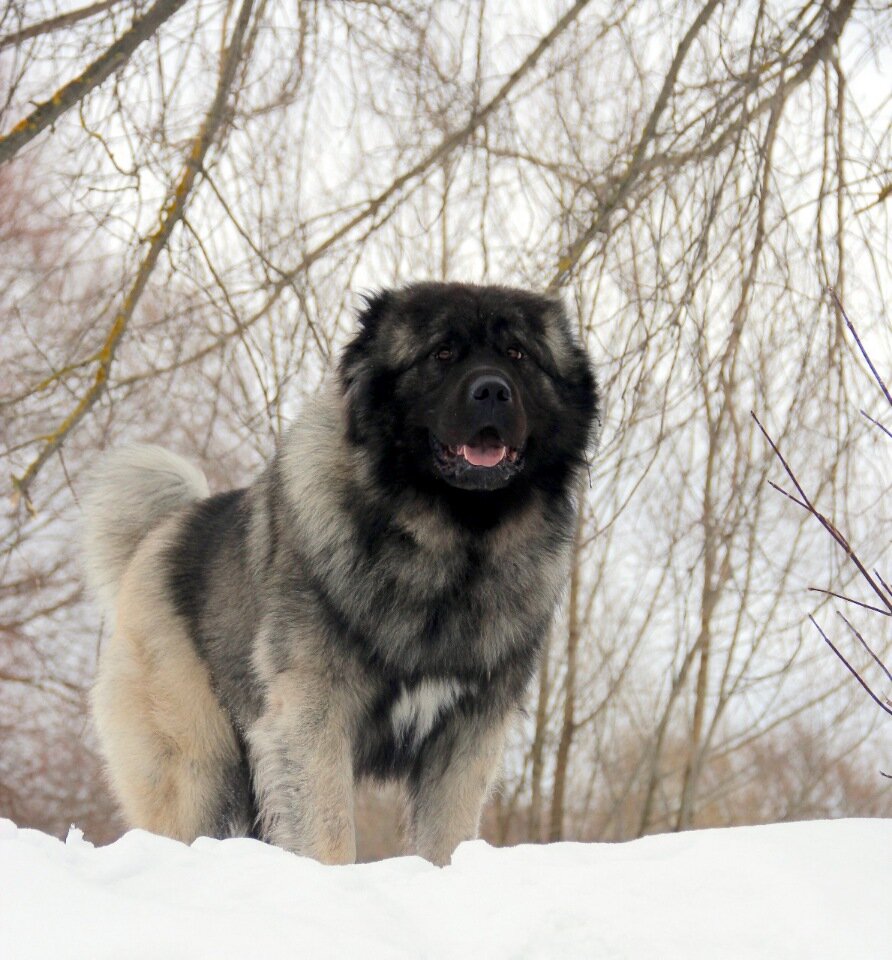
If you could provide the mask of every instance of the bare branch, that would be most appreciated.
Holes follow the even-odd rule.
[[[801,486],[796,476],[777,446],[754,412],[750,411],[751,416],[768,442],[800,496],[806,508],[821,524],[844,551],[848,557],[856,567],[863,578],[867,582],[889,612],[892,613],[892,601],[875,581],[843,535],[830,520],[816,509]]]
[[[38,36],[55,32],[101,14],[122,2],[122,0],[99,0],[101,1],[33,24],[0,38],[0,51],[7,47],[19,45]]]
[[[99,363],[91,385],[72,411],[54,431],[44,438],[44,445],[22,476],[12,478],[16,499],[23,498],[29,510],[34,511],[28,495],[29,487],[44,464],[60,447],[70,432],[98,400],[106,386],[114,355],[162,251],[166,245],[174,227],[182,217],[207,153],[227,115],[226,104],[242,52],[242,45],[251,15],[254,0],[244,0],[221,70],[213,102],[192,145],[177,183],[161,210],[159,227],[151,238],[148,251],[99,351]]]
[[[472,114],[463,126],[446,135],[436,147],[410,168],[398,176],[382,191],[366,203],[361,210],[303,257],[301,261],[276,283],[271,297],[258,314],[263,316],[297,275],[304,272],[325,253],[357,226],[373,217],[406,186],[437,166],[493,114],[499,109],[519,82],[534,68],[543,55],[578,17],[589,4],[591,0],[578,0],[542,38],[491,99]],[[709,0],[713,6],[719,0]]]
[[[887,713],[892,715],[892,708],[883,702],[872,690],[866,682],[845,657],[826,635],[813,616],[809,615],[810,620],[819,632],[821,636],[837,657],[844,665],[877,705]]]
[[[864,418],[877,427],[891,439],[892,439],[892,432],[880,422],[871,416],[863,409],[859,411]]]
[[[136,19],[128,30],[79,75],[55,92],[51,98],[38,105],[34,111],[20,121],[4,136],[0,138],[0,166],[10,161],[19,150],[118,70],[125,66],[133,52],[144,42],[154,35],[161,25],[180,9],[188,0],[159,0],[143,17]]]
[[[843,621],[858,640],[877,665],[882,669],[888,681],[892,684],[892,674],[884,663],[867,643],[859,631],[854,626],[841,612],[837,611],[837,614]]]
[[[644,156],[655,136],[658,123],[667,105],[684,61],[693,42],[719,4],[720,0],[708,0],[683,37],[673,58],[656,101],[624,174],[615,186],[609,199],[600,204],[595,218],[582,234],[573,242],[565,255],[559,262],[557,271],[547,285],[547,290],[555,290],[562,286],[594,237],[605,228],[611,214],[622,204],[639,174]]]
[[[813,587],[808,587],[809,591],[832,597],[861,608],[886,616],[892,616],[890,612],[858,600],[828,589]]]
[[[296,265],[280,274],[265,302],[249,317],[230,331],[171,366],[152,370],[150,376],[176,369],[202,359],[216,350],[227,340],[238,336],[266,316],[285,291],[305,272],[358,226],[375,217],[401,190],[433,169],[473,134],[506,100],[512,90],[533,68],[547,50],[580,15],[591,0],[577,0],[511,74],[494,96],[474,113],[463,126],[444,137],[437,146],[418,162],[395,178],[385,189],[367,201],[357,213],[306,253]],[[132,382],[141,378],[137,375],[125,382]]]
[[[831,290],[830,293],[833,301],[836,308],[842,316],[848,328],[853,336],[860,351],[863,357],[867,363],[876,381],[880,387],[888,403],[892,408],[892,397],[884,381],[876,369],[857,332],[853,324],[847,314],[835,290]]]

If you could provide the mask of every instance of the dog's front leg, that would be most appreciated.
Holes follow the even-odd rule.
[[[324,863],[342,864],[355,862],[355,834],[353,812],[352,744],[349,734],[349,720],[329,685],[316,676],[309,678],[302,672],[288,670],[276,676],[269,684],[264,714],[250,727],[247,737],[263,838],[292,852],[312,857]]]
[[[482,808],[499,769],[508,725],[507,718],[498,719],[468,718],[457,715],[425,747],[410,783],[411,823],[415,849],[419,855],[438,865],[447,865],[458,843],[477,836]]]

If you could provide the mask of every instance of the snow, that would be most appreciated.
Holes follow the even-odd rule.
[[[198,840],[190,846],[136,830],[112,844],[96,849],[73,828],[65,842],[0,819],[0,958],[152,959],[301,958],[555,958],[729,960],[736,958],[806,958],[812,960],[892,958],[892,820],[836,820],[658,835],[622,844],[562,844],[495,849],[480,841],[462,844],[449,867],[440,870],[414,856],[349,867],[327,867],[252,840]]]

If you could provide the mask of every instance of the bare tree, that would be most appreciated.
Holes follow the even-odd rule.
[[[84,702],[103,628],[83,598],[76,561],[77,492],[100,447],[126,439],[159,440],[203,462],[217,487],[243,482],[269,455],[275,438],[305,396],[315,391],[350,329],[359,291],[424,276],[533,285],[564,296],[596,361],[604,390],[604,439],[582,494],[573,575],[530,706],[507,757],[504,785],[487,828],[494,839],[626,837],[652,831],[796,816],[890,811],[873,774],[876,735],[847,682],[814,652],[805,614],[819,615],[832,598],[804,592],[824,574],[845,594],[858,574],[829,554],[807,512],[788,510],[767,485],[774,463],[749,409],[771,410],[771,434],[796,469],[821,478],[812,496],[843,530],[874,510],[889,484],[879,464],[854,458],[877,428],[854,412],[844,319],[822,292],[829,285],[861,316],[882,318],[889,296],[890,99],[883,81],[892,25],[888,4],[848,0],[577,2],[517,5],[503,0],[272,4],[261,0],[117,0],[88,4],[13,0],[0,13],[0,454],[13,507],[0,522],[0,722],[11,759],[0,768],[0,811],[55,829],[90,806],[84,776],[66,793],[65,756],[95,770]],[[881,559],[886,545],[877,529],[864,549]],[[99,789],[92,822],[112,822]],[[28,776],[47,786],[26,806]],[[769,770],[781,769],[776,790],[759,790]],[[869,331],[886,357],[886,329]]]

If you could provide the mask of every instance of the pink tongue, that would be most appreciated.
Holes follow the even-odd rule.
[[[471,464],[476,466],[491,467],[496,465],[502,461],[506,454],[506,446],[487,446],[466,444],[458,447],[458,453],[462,456]]]

